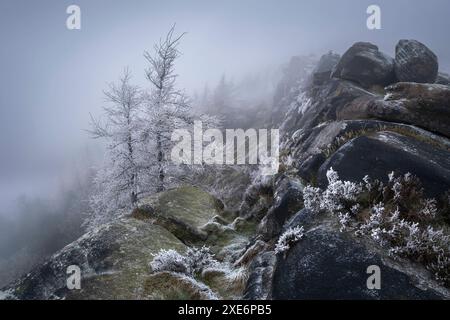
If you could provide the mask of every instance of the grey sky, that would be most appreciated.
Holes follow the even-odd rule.
[[[395,44],[400,38],[414,38],[427,44],[439,57],[443,69],[450,70],[450,45],[448,41],[450,26],[450,2],[446,0],[410,1],[406,0],[385,1],[365,0],[241,0],[205,1],[187,0],[169,1],[41,0],[37,1],[2,0],[0,4],[0,76],[0,207],[22,193],[38,194],[43,190],[56,187],[66,167],[71,167],[78,153],[86,148],[87,136],[83,130],[88,126],[89,112],[97,113],[102,104],[102,90],[107,82],[115,80],[123,67],[129,65],[137,83],[145,87],[143,50],[147,49],[176,22],[178,31],[188,31],[181,48],[184,53],[178,64],[181,85],[191,90],[216,81],[223,72],[235,76],[267,66],[281,64],[297,53],[323,53],[331,49],[342,52],[357,40],[376,42],[386,53],[393,55]],[[70,31],[65,28],[66,9],[69,4],[78,4],[82,11],[82,31]],[[381,5],[383,31],[369,31],[366,27],[366,9],[369,4]]]

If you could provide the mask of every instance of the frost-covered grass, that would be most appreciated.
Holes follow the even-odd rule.
[[[191,276],[202,272],[205,267],[214,267],[220,263],[216,260],[215,260],[213,255],[210,251],[208,247],[203,247],[199,248],[190,248],[187,250],[185,256],[172,249],[167,250],[161,249],[154,257],[150,264],[150,266],[153,272],[161,272],[166,271],[179,273]]]
[[[207,287],[203,282],[215,284],[214,288],[221,290],[224,288],[230,289],[234,292],[243,292],[248,278],[248,272],[247,267],[243,266],[236,267],[227,262],[221,262],[215,259],[209,248],[204,246],[200,248],[189,248],[184,255],[181,254],[174,250],[162,250],[156,254],[150,264],[151,268],[154,273],[163,272],[169,272],[178,274],[191,279],[197,283]]]
[[[448,226],[443,229],[436,227],[438,221],[448,218],[449,199],[439,202],[434,199],[425,199],[423,189],[418,178],[408,173],[397,178],[394,173],[389,174],[387,184],[377,180],[372,180],[368,175],[359,183],[340,180],[337,173],[331,167],[327,174],[329,184],[325,190],[309,186],[304,189],[304,206],[313,212],[327,212],[337,217],[341,226],[341,231],[352,231],[358,236],[366,236],[387,249],[392,257],[404,257],[423,264],[428,269],[434,274],[436,279],[445,285],[450,286],[450,236],[448,232]]]
[[[280,253],[284,253],[288,251],[291,247],[294,244],[304,237],[304,228],[299,226],[297,226],[293,228],[290,228],[283,233],[279,238],[277,243],[275,247],[275,253],[279,254]]]

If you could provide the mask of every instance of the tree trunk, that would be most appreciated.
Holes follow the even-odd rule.
[[[164,185],[165,174],[163,164],[164,155],[162,147],[161,134],[157,132],[157,151],[158,171],[158,179],[157,192],[161,192],[165,190]]]
[[[130,179],[131,190],[130,199],[132,207],[136,207],[135,206],[137,202],[137,187],[136,183],[137,173],[133,172]],[[132,162],[133,167],[133,171],[135,170],[133,149],[131,133],[129,133],[128,136],[127,143],[128,147],[129,157]],[[128,123],[130,122],[128,118]]]

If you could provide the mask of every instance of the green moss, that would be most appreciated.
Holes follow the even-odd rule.
[[[155,211],[163,215],[171,216],[192,226],[197,228],[205,224],[216,215],[220,213],[217,200],[212,196],[199,188],[191,186],[184,186],[179,188],[166,191],[160,195],[153,205]]]

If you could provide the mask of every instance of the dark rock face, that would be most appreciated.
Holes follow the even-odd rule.
[[[330,79],[332,72],[338,63],[340,59],[340,55],[330,52],[321,57],[316,67],[313,72],[312,77],[312,81],[314,85],[319,85]]]
[[[374,86],[385,86],[394,82],[395,81],[394,66],[394,60],[378,50],[377,46],[370,43],[362,42],[358,42],[353,45],[342,57],[335,69],[332,76],[337,78],[349,80],[357,83],[364,87],[368,88]]]
[[[378,254],[372,252],[354,239],[348,238],[343,234],[323,229],[316,229],[307,233],[305,238],[295,244],[289,251],[285,258],[278,256],[276,269],[273,278],[272,299],[441,299],[440,294],[431,290],[425,290],[419,289],[413,279],[407,275],[385,264]],[[365,272],[370,265],[378,265],[381,270],[381,290],[371,290],[367,288],[367,280],[370,275]]]
[[[398,133],[385,131],[377,133],[371,136],[361,136],[348,142],[336,151],[322,166],[319,171],[318,180],[320,186],[325,188],[328,183],[326,177],[327,170],[331,167],[339,173],[341,180],[360,181],[367,173],[371,178],[386,181],[388,172],[394,171],[398,174],[412,173],[422,181],[427,196],[439,198],[446,190],[450,189],[450,149],[433,145]]]
[[[315,214],[308,209],[304,208],[303,208],[292,217],[283,227],[283,232],[284,232],[290,228],[292,228],[298,226],[303,226],[308,228],[311,227],[317,222],[318,214]]]
[[[249,300],[261,300],[270,299],[270,297],[272,286],[272,279],[275,266],[276,260],[275,254],[270,251],[258,255],[252,262],[250,266],[249,273],[250,273],[249,277],[244,294],[244,299]]]
[[[395,68],[395,73],[398,80],[402,82],[433,83],[435,82],[438,74],[438,60],[436,55],[428,48],[423,44],[415,40],[400,40],[396,47]]]
[[[277,179],[274,197],[274,202],[272,206],[268,211],[267,215],[263,219],[259,227],[259,231],[263,236],[264,239],[268,240],[279,234],[285,222],[303,206],[302,186],[299,181],[282,176]]]

